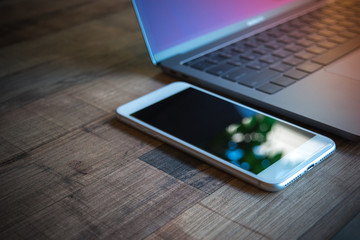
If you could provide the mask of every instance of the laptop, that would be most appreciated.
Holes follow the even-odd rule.
[[[133,0],[133,4],[152,62],[166,72],[189,82],[258,107],[327,131],[349,139],[359,139],[360,133],[360,1],[356,0],[327,1],[319,0],[159,0]]]

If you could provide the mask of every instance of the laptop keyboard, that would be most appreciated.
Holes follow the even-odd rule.
[[[299,81],[310,74],[319,70],[328,64],[359,47],[360,47],[360,1],[347,0],[331,4],[285,23],[272,28],[266,31],[242,40],[185,63],[186,65],[232,82],[269,94],[273,94]]]

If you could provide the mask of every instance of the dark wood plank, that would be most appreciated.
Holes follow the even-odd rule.
[[[72,203],[74,201],[70,196],[48,207],[46,211],[41,211],[29,217],[28,221],[41,233],[46,236],[45,239],[98,239],[102,234],[102,233],[107,231],[107,226],[102,225],[85,211],[82,211],[85,209],[79,209],[75,207]],[[18,226],[23,224],[18,224],[14,226]]]
[[[114,74],[107,74],[106,76],[99,78],[92,82],[69,88],[64,91],[67,95],[85,102],[109,113],[114,113],[118,106],[159,88],[170,82],[168,79],[164,78],[158,81],[154,81],[149,78],[146,82],[139,74],[133,73],[118,73]]]
[[[144,154],[139,159],[176,178],[208,194],[210,194],[216,191],[233,178],[230,175],[220,171],[197,159],[179,151],[167,145],[163,145],[158,148]]]
[[[86,22],[112,14],[116,13],[120,13],[130,7],[130,1],[121,1],[105,0],[101,1],[81,0],[72,1],[68,0],[64,1],[55,1],[49,4],[49,1],[39,0],[30,1],[10,2],[0,4],[0,15],[3,17],[0,25],[0,34],[3,36],[0,40],[0,47],[2,47],[24,41],[28,41],[37,38]]]
[[[246,227],[223,217],[200,204],[198,204],[193,207],[166,225],[154,234],[149,237],[149,239],[219,239],[270,239]]]
[[[136,47],[140,44],[143,44],[143,40],[137,29],[138,28],[133,11],[129,9],[123,13],[114,15],[109,15],[103,18],[93,20],[90,24],[84,24],[76,26],[71,25],[67,30],[54,33],[43,37],[34,41],[27,41],[1,49],[0,67],[0,113],[6,112],[32,102],[47,95],[79,84],[97,80],[100,77],[114,72],[119,73],[119,69],[121,69],[128,64],[132,64],[141,55],[146,54],[146,49]],[[119,23],[128,19],[134,19],[124,27],[120,27]],[[157,72],[152,66],[152,71]],[[151,66],[150,61],[147,65]],[[98,1],[93,1],[99,4]]]
[[[110,236],[128,239],[140,239],[149,235],[154,232],[177,215],[193,205],[203,198],[206,195],[200,191],[173,178],[139,161],[135,161],[130,163],[122,169],[104,178],[104,180],[126,192],[132,196],[130,202],[122,207],[128,208],[128,214],[122,214],[120,218],[116,221],[112,220],[107,224],[116,225],[117,229]],[[141,201],[141,206],[138,206],[138,201]],[[132,210],[131,208],[132,204],[136,204]],[[150,204],[145,208],[143,204]]]
[[[349,221],[349,219],[352,219],[358,215],[360,211],[360,188],[356,188],[349,196],[347,196],[344,200],[338,204],[325,215],[321,217],[321,219],[311,228],[302,235],[299,239],[307,239],[311,238],[322,239],[329,239],[334,237]],[[330,229],[327,231],[320,231],[325,228]]]
[[[24,152],[19,148],[5,140],[4,138],[0,137],[0,152],[2,153],[0,156],[0,165],[4,165],[9,163],[12,162],[10,159],[15,159],[13,160],[14,162],[16,160],[15,157],[20,155]]]
[[[26,152],[42,144],[55,139],[65,133],[67,131],[62,127],[46,119],[35,113],[24,108],[20,108],[15,111],[2,115],[0,122],[0,135],[5,141]]]
[[[55,171],[45,166],[34,164],[29,164],[32,157],[28,156],[23,159],[21,164],[17,163],[14,167],[14,164],[5,168],[1,167],[1,173],[0,177],[2,184],[0,188],[1,192],[0,199],[1,203],[0,208],[1,216],[1,228],[0,232],[12,228],[13,225],[17,224],[21,228],[23,222],[29,217],[46,209],[82,186],[78,183],[70,180],[60,175]]]
[[[66,94],[59,93],[46,97],[40,99],[24,107],[26,109],[37,114],[42,117],[69,131],[70,131],[85,125],[93,121],[106,114],[106,112],[100,108],[98,108],[88,104],[85,102],[73,97]]]
[[[26,239],[37,239],[41,240],[44,239],[49,239],[47,236],[27,221],[21,221],[21,224],[15,224],[13,225],[8,229],[6,231],[0,232],[0,238],[3,239],[11,239],[15,240]]]

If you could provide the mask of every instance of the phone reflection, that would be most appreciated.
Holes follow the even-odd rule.
[[[204,147],[208,149],[211,149],[214,154],[222,158],[227,160],[233,164],[254,173],[259,173],[280,159],[281,159],[285,152],[280,149],[274,149],[267,144],[269,136],[276,121],[272,118],[258,114],[245,117],[239,122],[231,124],[224,129],[220,134],[210,140]]]

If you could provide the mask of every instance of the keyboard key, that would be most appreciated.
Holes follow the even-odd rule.
[[[307,14],[302,16],[299,18],[299,19],[304,22],[307,23],[311,23],[317,20],[313,17]]]
[[[253,52],[261,55],[264,55],[270,52],[272,50],[263,46],[259,46],[261,47],[258,47],[254,49],[253,48]]]
[[[280,72],[284,72],[292,68],[292,66],[287,64],[282,63],[278,63],[276,64],[271,66],[270,69]]]
[[[268,35],[276,38],[283,36],[284,33],[275,28],[273,28],[267,31]]]
[[[283,23],[285,24],[282,24],[279,26],[278,27],[279,30],[287,33],[292,31],[294,30],[294,26],[293,26],[288,23]]]
[[[267,84],[260,86],[262,87],[255,88],[258,90],[265,93],[269,94],[273,94],[283,89],[281,86],[271,83],[265,83]]]
[[[301,27],[299,30],[302,32],[309,34],[316,32],[316,29],[313,28],[309,26],[303,26],[305,27]]]
[[[205,61],[213,64],[217,64],[218,62],[218,61],[211,59],[207,59],[209,58],[205,59]]]
[[[233,52],[232,47],[234,46],[230,45],[225,47],[224,47],[220,49],[220,51],[230,54]]]
[[[303,21],[302,20],[298,18],[298,19],[291,20],[289,23],[293,26],[298,27],[300,27],[304,25]]]
[[[282,47],[283,45],[283,44],[276,41],[277,40],[272,40],[274,41],[271,41],[265,44],[266,47],[273,49],[278,49]]]
[[[233,50],[231,46],[227,46],[229,47],[222,48],[221,50],[226,58],[229,58],[227,59],[235,57],[239,55],[239,53],[234,51]]]
[[[235,66],[233,65],[231,65],[227,63],[223,64],[222,64],[211,68],[207,70],[208,73],[218,76],[220,76],[231,70],[235,68]]]
[[[280,60],[280,58],[270,55],[265,55],[261,57],[260,56],[259,60],[266,63],[271,64],[272,64]]]
[[[328,37],[336,35],[337,34],[333,31],[331,31],[329,30],[326,29],[318,31],[318,34],[323,36]]]
[[[292,43],[284,47],[284,49],[292,52],[298,52],[302,50],[303,48],[302,46]]]
[[[287,44],[294,42],[294,38],[290,37],[286,35],[284,35],[278,38],[277,39],[278,42],[281,42]]]
[[[238,46],[236,46],[232,48],[232,50],[238,53],[244,53],[247,49],[244,47]]]
[[[356,26],[356,24],[352,22],[348,21],[339,21],[339,23],[340,25],[348,28]]]
[[[346,42],[348,40],[345,38],[337,35],[329,38],[328,39],[328,40],[333,42],[341,44],[342,43]]]
[[[346,28],[344,27],[342,27],[338,25],[331,25],[333,26],[329,26],[328,29],[333,31],[336,32],[341,32],[346,30]]]
[[[338,47],[332,49],[325,53],[314,58],[313,61],[314,62],[324,65],[326,65],[332,62],[346,54],[359,47],[360,47],[360,36],[357,36],[359,37],[353,39],[346,43],[338,46]]]
[[[304,62],[304,60],[293,56],[290,57],[285,59],[284,58],[283,63],[284,63],[294,66],[295,66],[303,62]]]
[[[299,80],[303,78],[308,75],[308,73],[295,69],[293,69],[289,71],[284,74],[284,76],[295,79],[295,80]]]
[[[233,47],[242,47],[248,49],[249,49],[249,48],[245,46],[243,41],[245,40],[241,40],[237,42],[236,42],[230,45]]]
[[[310,73],[314,72],[320,69],[321,67],[322,69],[322,65],[311,62],[308,62],[304,63],[298,66],[297,69],[305,72]]]
[[[312,34],[307,37],[307,38],[312,41],[318,42],[324,40],[325,38],[324,36],[316,34]]]
[[[318,21],[314,21],[317,22],[323,18],[325,17],[323,11],[322,13],[321,9],[318,9],[308,14],[310,15],[316,19]],[[313,21],[312,25],[314,23]]]
[[[307,60],[313,58],[315,55],[311,53],[304,51],[300,51],[302,52],[295,53],[294,57],[295,56],[302,59]]]
[[[278,72],[267,69],[254,73],[253,74],[244,76],[238,79],[238,83],[246,86],[251,88],[255,88],[264,84],[268,82],[273,78],[279,75],[279,73]]]
[[[336,43],[332,42],[326,40],[326,41],[321,42],[317,44],[319,46],[324,48],[329,49],[336,47],[337,45]]]
[[[202,61],[197,62],[193,64],[190,63],[190,65],[191,67],[202,71],[215,65],[213,64],[215,63],[212,63],[206,60],[202,60]]]
[[[247,63],[247,67],[251,68],[255,70],[260,70],[268,66],[268,64],[263,62],[257,61],[258,60],[251,62],[248,64]]]
[[[261,33],[257,35],[256,34],[256,39],[259,41],[263,42],[267,42],[272,40],[272,37],[271,37],[265,33]]]
[[[211,61],[217,62],[219,63],[224,61],[230,57],[227,55],[225,55],[225,53],[220,52],[218,53],[214,53],[206,55],[207,58],[213,60]]]
[[[279,76],[279,77],[272,79],[271,82],[281,86],[284,87],[286,87],[296,82],[295,80],[284,76]]]
[[[241,58],[249,61],[252,61],[256,59],[260,56],[261,56],[261,55],[254,53],[250,51],[247,52],[240,55]]]
[[[326,50],[326,49],[315,45],[310,47],[309,47],[305,50],[311,53],[318,54],[324,53]]]
[[[305,36],[305,33],[301,32],[297,30],[290,32],[288,35],[294,38],[299,39]]]
[[[234,70],[227,73],[222,76],[222,78],[235,82],[239,79],[247,74],[257,73],[254,71],[248,68],[238,68]]]
[[[220,54],[219,52],[219,57],[226,58],[228,59],[232,57],[232,55],[228,53],[222,52]]]
[[[291,55],[291,52],[288,51],[283,49],[278,49],[279,50],[275,50],[273,53],[272,51],[272,55],[282,58],[284,58]]]
[[[344,32],[339,32],[339,35],[342,37],[349,38],[353,38],[357,36],[357,34],[352,32],[346,31],[342,31]]]
[[[326,24],[319,22],[315,22],[311,24],[311,28],[312,27],[319,29],[323,29],[327,27],[327,24]]]
[[[322,17],[321,22],[327,25],[332,25],[336,24],[336,20],[329,18],[323,18]],[[326,15],[328,14],[324,12],[325,16]]]
[[[250,47],[254,48],[258,46],[259,46],[259,42],[257,42],[255,38],[252,37],[244,40],[244,45]]]
[[[296,43],[304,47],[309,47],[313,45],[314,43],[313,41],[306,39],[303,38],[303,39],[298,40]]]
[[[334,20],[341,21],[347,18],[346,17],[346,16],[341,15],[337,14],[338,15],[334,15],[332,16]]]
[[[241,66],[245,64],[241,61],[237,60],[230,60],[226,63],[228,63],[235,66]]]

